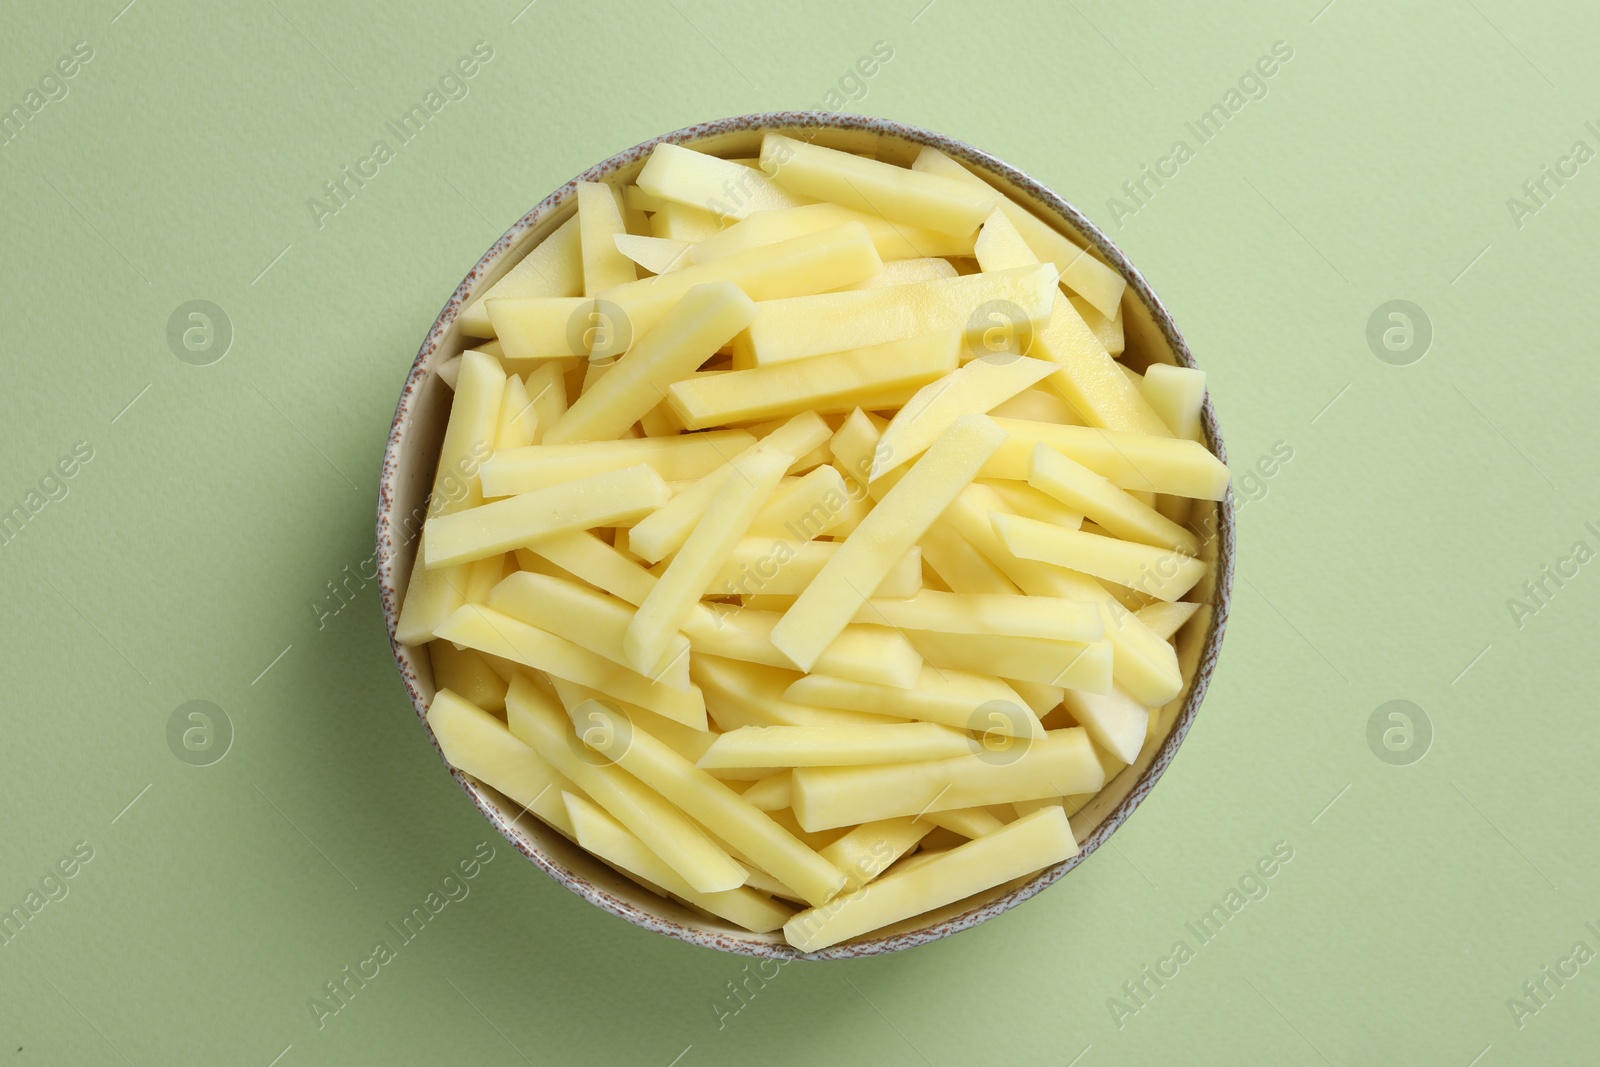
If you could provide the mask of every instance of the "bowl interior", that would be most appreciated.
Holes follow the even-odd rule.
[[[393,642],[401,594],[409,577],[453,394],[436,369],[474,342],[461,336],[454,320],[461,309],[576,211],[575,182],[579,179],[624,184],[634,179],[657,140],[668,140],[729,158],[757,156],[762,135],[771,130],[908,166],[923,145],[933,145],[974,168],[980,175],[1128,279],[1122,307],[1127,351],[1122,360],[1139,371],[1156,362],[1192,366],[1194,361],[1166,310],[1144,280],[1109,239],[1061,198],[1008,165],[953,139],[883,120],[817,113],[776,113],[731,119],[681,130],[623,152],[573,180],[535,207],[496,243],[452,295],[417,356],[401,398],[385,457],[378,528],[381,594],[395,657],[420,718],[435,693],[427,649]],[[1139,760],[1116,775],[1071,821],[1082,846],[1078,855],[1032,877],[1015,881],[888,929],[811,954],[798,953],[775,935],[751,934],[650,892],[604,864],[491,788],[452,771],[479,809],[520,852],[579,896],[636,924],[697,944],[746,955],[786,958],[845,958],[893,951],[960,931],[1029,898],[1089,856],[1130,814],[1167,766],[1195,716],[1217,657],[1224,628],[1232,580],[1233,514],[1231,498],[1217,505],[1197,501],[1191,524],[1200,534],[1211,573],[1190,597],[1203,605],[1176,636],[1186,689],[1162,710]],[[1209,398],[1202,416],[1208,446],[1226,463],[1223,444]]]

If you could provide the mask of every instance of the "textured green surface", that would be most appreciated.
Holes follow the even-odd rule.
[[[1241,4],[1195,17],[1155,4],[818,3],[799,8],[700,0],[485,2],[390,9],[292,0],[41,4],[9,5],[0,44],[0,108],[10,108],[82,40],[94,55],[0,151],[7,387],[0,391],[0,508],[20,504],[80,441],[92,454],[0,549],[6,702],[0,907],[19,905],[76,845],[93,856],[0,949],[0,1062],[323,1064],[397,1062],[718,1064],[1575,1063],[1594,1058],[1600,965],[1560,962],[1600,948],[1597,727],[1589,700],[1599,579],[1586,564],[1517,624],[1507,600],[1600,533],[1594,478],[1593,254],[1600,163],[1533,200],[1519,188],[1600,135],[1591,9],[1475,0],[1399,10],[1365,0]],[[513,853],[470,806],[421,734],[394,670],[370,582],[337,615],[326,584],[368,566],[380,452],[407,364],[446,295],[490,241],[548,191],[597,160],[662,130],[745,111],[818,106],[878,40],[895,53],[848,107],[963,137],[1043,179],[1108,227],[1175,312],[1209,378],[1237,472],[1277,449],[1293,457],[1246,487],[1234,618],[1205,712],[1160,787],[1107,848],[1042,897],[965,935],[896,957],[768,971],[638,930],[579,901]],[[348,204],[318,226],[307,203],[480,40],[494,57]],[[307,1000],[358,962],[485,840],[494,859],[321,1028]],[[168,349],[168,316],[197,298],[222,307],[235,336],[219,363],[193,367]],[[233,725],[231,748],[209,767],[182,763],[167,742],[168,718],[190,700],[212,701]],[[1396,367],[1368,349],[1368,317],[1395,298],[1424,308],[1433,334],[1425,359]],[[1393,766],[1368,747],[1368,717],[1389,700],[1414,701],[1432,724],[1426,759]],[[1281,40],[1294,54],[1208,143],[1186,129]],[[1189,929],[1278,843],[1294,854],[1208,944]],[[1110,201],[1183,139],[1192,157],[1144,203]],[[1193,956],[1141,1005],[1122,990],[1182,941]]]

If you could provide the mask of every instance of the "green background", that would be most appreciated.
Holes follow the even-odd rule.
[[[6,386],[0,390],[0,509],[21,503],[80,441],[94,454],[0,551],[6,713],[0,908],[16,906],[81,841],[94,855],[0,952],[0,1064],[480,1062],[486,1064],[1015,1063],[1554,1064],[1594,1059],[1600,963],[1584,966],[1519,1023],[1506,1002],[1600,927],[1598,727],[1589,700],[1600,567],[1582,567],[1519,626],[1506,601],[1600,529],[1593,474],[1594,228],[1600,217],[1600,163],[1585,166],[1517,222],[1506,200],[1569,154],[1600,110],[1589,8],[1479,0],[1397,7],[1363,0],[1233,4],[1195,16],[1152,3],[738,3],[713,0],[479,0],[407,9],[285,0],[34,3],[8,6],[0,47],[0,108],[10,108],[81,40],[95,55],[0,153]],[[1293,456],[1248,485],[1232,623],[1204,713],[1159,788],[1107,847],[1040,898],[971,932],[894,957],[785,968],[731,1001],[747,961],[657,937],[586,905],[515,855],[467,802],[420,731],[391,661],[373,583],[335,615],[326,585],[369,566],[380,454],[403,376],[439,305],[486,246],[544,194],[599,159],[657,133],[717,116],[830,103],[954,134],[1040,177],[1108,228],[1170,306],[1206,371],[1237,473],[1285,447]],[[306,203],[480,39],[494,50],[468,88],[320,229]],[[470,887],[320,1030],[307,1004],[485,840],[496,850]],[[182,763],[167,742],[168,718],[190,700],[212,701],[232,725],[231,748],[209,767]],[[218,304],[234,330],[225,358],[200,368],[174,358],[168,316],[196,298]],[[1433,335],[1423,359],[1396,367],[1368,346],[1368,318],[1396,298],[1420,306]],[[1209,945],[1187,930],[1278,842],[1294,856]],[[1280,40],[1294,55],[1206,145],[1185,130]],[[1194,156],[1119,227],[1110,198],[1182,138]],[[1195,956],[1120,1025],[1107,1002],[1182,939]],[[878,40],[895,52],[853,101],[826,96]],[[1385,719],[1398,754],[1368,742],[1368,720],[1389,700],[1412,701],[1409,724]]]

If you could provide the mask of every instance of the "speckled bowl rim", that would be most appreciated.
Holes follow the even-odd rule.
[[[1176,324],[1141,272],[1105,233],[1057,193],[1016,168],[961,141],[931,131],[885,119],[811,111],[782,111],[745,115],[693,125],[642,142],[581,173],[540,202],[497,240],[457,287],[425,338],[401,393],[384,456],[377,515],[377,558],[383,611],[396,662],[421,724],[442,760],[444,756],[426,720],[427,703],[409,650],[395,640],[401,585],[396,570],[398,524],[395,505],[400,456],[406,442],[412,408],[447,330],[500,260],[530,230],[569,201],[578,181],[599,181],[641,160],[658,142],[693,143],[712,137],[769,128],[811,128],[865,131],[939,149],[1015,186],[1035,207],[1053,213],[1121,274],[1146,307],[1179,364],[1195,368],[1196,362]],[[789,946],[693,928],[623,900],[547,855],[485,797],[483,788],[452,767],[451,773],[482,813],[517,850],[567,889],[600,908],[640,926],[695,945],[748,956],[781,959],[842,959],[879,955],[921,945],[970,928],[1033,897],[1087,859],[1128,819],[1167,769],[1194,722],[1217,662],[1229,612],[1235,552],[1235,521],[1232,491],[1218,505],[1216,576],[1210,623],[1187,697],[1154,758],[1124,799],[1082,840],[1079,852],[999,897],[928,926],[880,937],[846,942],[818,952],[802,953]],[[1209,393],[1201,416],[1207,445],[1225,464],[1228,459]]]

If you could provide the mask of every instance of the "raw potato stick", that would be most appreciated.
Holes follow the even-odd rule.
[[[980,595],[924,590],[908,598],[895,600],[875,598],[862,606],[856,617],[856,623],[877,623],[898,628],[913,628],[955,634],[978,634],[1035,638],[1060,641],[1091,642],[1103,638],[1104,626],[1098,612],[1089,605],[1063,598],[1011,595]]]
[[[950,330],[960,330],[975,342],[992,324],[974,313],[987,303],[1004,301],[1018,309],[1029,329],[1038,330],[1048,321],[1057,291],[1054,269],[1041,264],[1005,271],[970,275],[897,286],[765,300],[748,331],[749,350],[756,366],[767,366],[832,352],[875,345]]]
[[[560,800],[562,791],[577,791],[578,787],[510,732],[502,721],[445,687],[437,691],[427,713],[427,721],[449,765],[492,787],[571,838],[575,831]]]
[[[865,764],[896,763],[949,758],[974,753],[979,745],[960,731],[928,722],[861,726],[807,727],[746,727],[720,734],[697,764],[705,769],[750,767],[853,766]]]
[[[1001,197],[995,189],[975,190],[949,178],[914,171],[770,132],[762,141],[761,168],[781,186],[793,192],[828,201],[891,220],[958,236],[974,232]]]
[[[988,835],[943,853],[912,870],[892,874],[873,881],[865,889],[794,916],[784,924],[785,937],[792,946],[804,952],[814,952],[850,938],[954,902],[1060,862],[1077,853],[1077,845],[1064,810],[1054,806],[1023,817]]]
[[[1166,518],[1105,478],[1047,445],[1039,444],[1033,450],[1027,483],[1080,513],[1112,535],[1131,541],[1176,549],[1193,555],[1199,552],[1199,542],[1194,534]]]
[[[822,904],[844,887],[845,875],[767,815],[741,798],[738,793],[682,757],[641,729],[633,728],[624,739],[615,730],[602,738],[592,730],[582,738],[601,754],[609,756],[620,767],[677,805],[684,813],[752,859],[759,867],[799,893],[808,904]]]
[[[756,933],[765,933],[779,928],[792,912],[750,888],[743,887],[721,892],[703,893],[697,890],[661,859],[646,843],[597,805],[573,793],[563,793],[562,797],[577,841],[583,848],[635,878],[648,882],[700,909]]]
[[[511,733],[556,767],[604,809],[645,842],[662,860],[700,893],[733,890],[745,883],[746,872],[674,806],[615,766],[598,759],[584,759],[587,749],[573,732],[574,726],[561,707],[544,696],[529,680],[519,677],[510,687],[507,706]],[[582,707],[602,706],[593,701]]]
[[[875,820],[1098,790],[1105,780],[1104,770],[1095,756],[1087,732],[1080,727],[1053,731],[1018,746],[1019,754],[1009,762],[993,761],[982,754],[933,761],[857,767],[801,767],[792,772],[793,809],[802,827],[813,832]]]
[[[647,513],[670,499],[670,490],[652,467],[642,465],[601,473],[436,518],[428,526],[425,563],[429,568],[446,567],[533,544],[543,538],[611,524]]]
[[[662,438],[643,438],[575,444],[546,444],[498,452],[483,462],[481,472],[486,497],[514,496],[570,482],[578,478],[648,463],[664,480],[675,481],[701,477],[756,441],[753,435],[744,430],[732,429]]]
[[[1044,731],[1014,687],[997,677],[955,670],[924,667],[913,689],[897,688],[812,673],[795,679],[783,693],[785,699],[800,704],[938,723],[959,729],[992,729],[1018,736],[1040,736]],[[998,709],[1013,712],[993,721],[987,720],[985,712]]]
[[[1020,558],[1047,562],[1112,582],[1159,600],[1174,601],[1189,591],[1205,574],[1208,566],[1200,559],[1184,553],[1138,544],[1099,534],[1062,528],[1020,516],[996,514],[991,519],[1005,546]]]
[[[772,448],[760,447],[745,460],[737,460],[693,530],[636,613],[624,636],[624,651],[630,663],[642,670],[659,661],[674,636],[711,584],[726,555],[745,533],[796,456]]]
[[[679,302],[568,409],[558,422],[544,433],[544,445],[616,439],[666,397],[666,387],[689,376],[754,319],[757,306],[732,283],[717,282],[691,288]]]
[[[440,638],[530,667],[564,677],[622,701],[637,704],[673,720],[698,729],[706,729],[704,700],[697,690],[684,691],[653,680],[614,663],[571,642],[486,607],[465,604],[440,627]]]
[[[690,256],[695,263],[711,262],[748,249],[827,229],[852,221],[864,224],[879,255],[884,262],[927,257],[967,256],[972,254],[975,232],[959,236],[889,221],[881,217],[827,202],[822,202],[798,207],[759,212],[690,246]]]
[[[890,390],[919,388],[957,367],[962,335],[955,328],[942,331],[772,365],[692,377],[677,382],[668,389],[668,403],[688,429],[808,411],[839,413],[853,410]]]
[[[494,335],[486,305],[487,299],[521,297],[573,297],[582,295],[583,273],[578,218],[576,213],[533,248],[502,277],[476,298],[463,310],[457,321],[463,333],[472,337],[490,337]]]
[[[772,631],[773,644],[803,670],[808,670],[876,589],[896,560],[912,546],[1004,441],[1004,435],[987,416],[977,415],[959,418],[870,512]]]
[[[1057,425],[999,418],[994,421],[1011,436],[985,467],[982,476],[1027,481],[1032,465],[1032,452],[1037,445],[1044,443],[1126,490],[1172,494],[1207,500],[1221,500],[1226,495],[1230,475],[1225,465],[1197,442],[1081,426]]]

